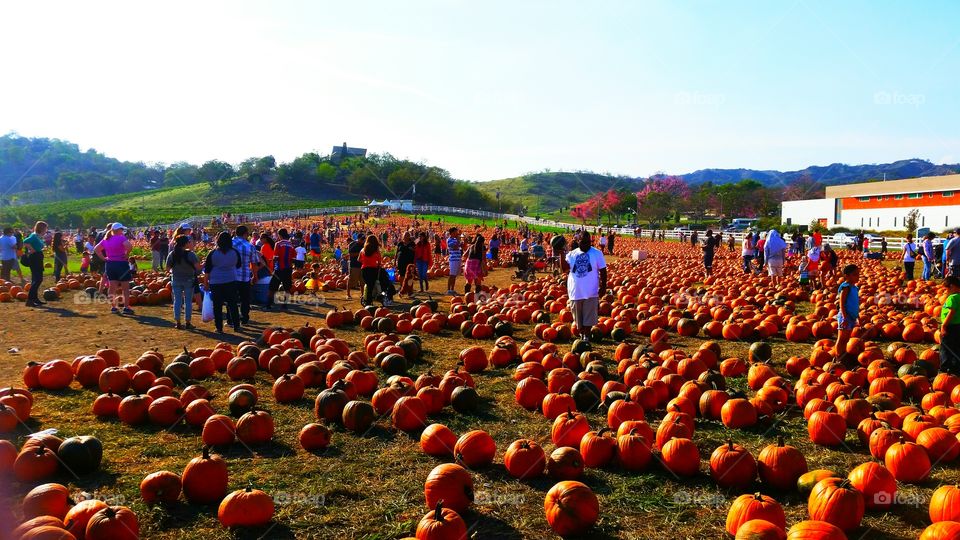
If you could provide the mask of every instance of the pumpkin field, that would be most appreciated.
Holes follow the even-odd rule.
[[[719,249],[713,276],[704,278],[701,250],[684,244],[618,237],[616,255],[607,257],[609,292],[601,298],[599,323],[590,342],[574,340],[564,276],[540,272],[532,282],[515,279],[508,248],[491,265],[483,291],[456,296],[418,294],[391,307],[363,307],[334,280],[306,291],[289,310],[254,310],[243,333],[214,334],[209,323],[192,332],[173,329],[165,279],[153,276],[133,317],[110,315],[107,304],[89,301],[83,278],[59,285],[46,309],[26,310],[6,283],[0,310],[0,538],[175,539],[270,538],[460,539],[525,538],[959,539],[960,377],[939,372],[938,315],[946,293],[938,281],[902,283],[895,261],[868,260],[845,250],[840,263],[860,265],[860,323],[839,359],[833,350],[839,271],[824,277],[824,289],[807,291],[797,283],[796,261],[787,260],[786,281],[776,288],[766,276],[743,273],[738,250]],[[445,290],[440,271],[430,290]],[[647,253],[642,261],[629,256],[634,249]]]

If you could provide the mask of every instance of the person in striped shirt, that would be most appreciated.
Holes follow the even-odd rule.
[[[446,243],[449,267],[448,288],[447,295],[456,295],[455,286],[457,276],[459,275],[462,261],[462,252],[460,242],[460,233],[456,227],[451,227],[448,232],[448,236]]]
[[[283,286],[284,291],[289,295],[292,291],[292,281],[293,263],[295,252],[292,244],[290,240],[290,234],[285,228],[281,228],[278,232],[280,239],[273,248],[273,259],[274,271],[269,286],[269,292],[267,304],[265,308],[270,309],[273,305],[276,292]],[[286,309],[287,305],[285,301],[280,308]]]

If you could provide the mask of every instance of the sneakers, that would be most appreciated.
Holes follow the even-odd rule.
[[[447,291],[446,294],[452,296],[457,296],[458,293],[455,291],[451,289]]]
[[[179,330],[183,329],[183,328],[182,324],[178,321],[176,321],[175,325],[175,329]]]
[[[118,314],[119,312],[118,308],[116,307],[112,307],[110,311],[111,311],[112,314]]]
[[[188,320],[185,325],[185,329],[190,330],[194,329],[195,328]]]
[[[389,307],[393,306],[394,303],[388,298],[385,298],[383,301],[383,306],[385,307]]]
[[[122,311],[123,315],[135,315],[135,312],[131,309],[129,307],[125,307]]]

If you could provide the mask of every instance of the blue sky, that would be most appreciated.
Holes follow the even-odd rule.
[[[459,179],[486,180],[541,170],[588,170],[643,176],[660,171],[682,173],[705,167],[791,170],[814,164],[883,162],[915,157],[950,163],[960,161],[960,2],[818,1],[711,2],[417,1],[403,2],[9,2],[0,7],[0,70],[0,131],[66,139],[122,159],[155,162],[222,160],[233,162],[270,153],[283,161],[307,151],[328,152],[333,144],[347,143],[444,167]]]

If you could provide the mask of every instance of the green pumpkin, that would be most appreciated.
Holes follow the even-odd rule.
[[[618,327],[613,329],[611,333],[611,337],[614,341],[619,342],[623,341],[627,336],[626,330]]]
[[[571,347],[571,351],[576,354],[581,354],[592,349],[590,342],[581,339],[577,339],[573,341]]]
[[[248,390],[244,389],[240,389],[231,393],[228,399],[228,404],[231,414],[235,417],[239,417],[253,409],[256,404],[257,400],[256,396]]]
[[[382,317],[379,321],[375,321],[375,326],[379,332],[386,333],[393,333],[396,329],[396,324],[393,319],[386,317]]]
[[[749,349],[749,359],[753,362],[757,362],[761,363],[768,362],[772,357],[772,348],[770,344],[766,342],[753,342]]]
[[[572,387],[570,393],[576,404],[578,410],[585,413],[595,410],[599,405],[601,401],[600,392],[592,382],[587,380],[578,380]]]
[[[175,361],[167,366],[164,371],[164,375],[168,377],[180,386],[186,386],[190,378],[190,373],[189,366],[186,362]]]
[[[473,413],[479,408],[479,396],[474,388],[467,386],[461,386],[454,389],[451,394],[451,405],[456,412],[465,413]]]
[[[407,360],[404,355],[397,354],[389,354],[384,357],[380,364],[381,369],[388,375],[400,375],[405,374],[408,368]]]
[[[514,332],[514,328],[510,322],[501,322],[503,321],[497,323],[494,327],[494,334],[498,337],[508,336],[512,336]]]
[[[92,473],[98,470],[102,461],[103,451],[102,443],[94,436],[78,436],[65,439],[56,452],[61,464],[68,474],[84,475]]]

